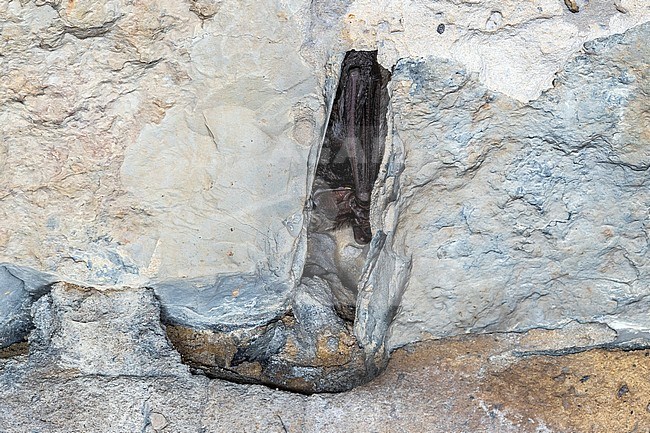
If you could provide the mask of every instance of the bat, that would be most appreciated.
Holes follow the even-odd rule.
[[[387,129],[386,118],[388,95],[386,87],[391,74],[377,63],[377,51],[351,51],[346,54],[341,67],[341,75],[330,117],[317,173],[331,188],[332,199],[335,203],[337,226],[348,224],[352,225],[355,241],[360,244],[366,244],[373,238],[369,218],[371,194],[381,166]]]

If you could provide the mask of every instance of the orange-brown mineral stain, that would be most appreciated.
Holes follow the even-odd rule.
[[[10,238],[10,233],[9,231],[4,229],[0,229],[0,247],[5,247],[8,245]]]
[[[75,6],[75,0],[68,0],[67,2],[66,11],[68,12],[74,8]]]
[[[376,31],[362,18],[357,17],[354,13],[350,13],[345,17],[343,29],[341,31],[341,37],[345,40],[352,42],[356,41],[360,38],[367,39],[365,38],[376,36]],[[370,42],[370,39],[366,40]]]

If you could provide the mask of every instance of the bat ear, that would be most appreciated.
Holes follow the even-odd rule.
[[[336,219],[339,213],[339,207],[337,197],[333,189],[325,189],[315,192],[313,196],[313,201],[315,206],[319,211],[322,214],[328,219],[332,221]]]

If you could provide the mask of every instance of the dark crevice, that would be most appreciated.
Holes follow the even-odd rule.
[[[23,275],[8,265],[0,265],[0,284],[3,288],[5,297],[3,301],[12,306],[13,311],[5,312],[6,316],[2,317],[0,341],[0,359],[12,356],[25,354],[29,346],[28,338],[34,329],[34,325],[31,309],[35,302],[51,291],[52,285],[48,283],[38,284],[30,284],[26,283]]]
[[[70,26],[63,26],[63,34],[69,34],[80,40],[98,37],[102,37],[109,33],[112,30],[116,23],[121,17],[117,17],[112,20],[106,22],[99,26],[85,28]]]
[[[284,314],[268,323],[227,329],[213,326],[208,329],[198,329],[186,324],[176,324],[162,311],[168,337],[186,365],[195,373],[240,383],[254,383],[305,394],[345,391],[370,380],[380,372],[387,359],[367,350],[354,332],[358,288],[363,270],[369,259],[368,252],[378,247],[383,235],[377,226],[373,240],[370,216],[373,188],[381,167],[387,131],[388,94],[387,87],[391,73],[377,64],[377,51],[350,51],[343,59],[339,84],[333,98],[333,104],[318,162],[310,161],[315,174],[311,195],[311,217],[307,232],[307,251],[301,279]]]
[[[26,341],[20,341],[22,342],[17,342],[10,345],[6,347],[0,348],[0,359],[5,359],[14,357],[27,355],[29,351],[29,343]]]
[[[389,100],[387,86],[391,77],[390,72],[377,63],[377,51],[350,51],[344,57],[341,68],[341,73],[319,158],[312,193],[313,211],[308,233],[308,253],[302,278],[320,278],[325,280],[331,291],[337,314],[346,321],[354,322],[359,279],[367,258],[368,245],[373,235],[370,220],[370,212],[372,193],[382,163],[387,132],[387,115]]]
[[[73,26],[61,25],[58,23],[51,26],[45,33],[38,46],[42,49],[49,51],[53,51],[59,48],[63,45],[65,35],[70,35],[80,40],[107,36],[114,28],[116,24],[121,18],[121,15],[111,20],[106,22],[101,25],[86,28]]]
[[[341,75],[332,108],[317,170],[313,193],[315,197],[326,193],[328,197],[318,201],[316,207],[320,207],[332,219],[336,226],[348,224],[352,226],[355,239],[359,244],[367,244],[372,236],[369,219],[371,193],[378,174],[382,161],[387,130],[386,116],[388,104],[387,85],[390,79],[390,72],[377,64],[377,51],[350,51],[345,56],[341,69]]]

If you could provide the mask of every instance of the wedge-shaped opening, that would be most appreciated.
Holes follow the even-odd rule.
[[[337,311],[341,317],[347,320],[354,320],[358,283],[368,254],[368,245],[374,233],[369,220],[372,194],[382,164],[387,132],[387,115],[389,100],[387,86],[390,80],[390,72],[377,63],[377,51],[351,51],[346,54],[342,64],[340,77],[318,163],[312,191],[313,209],[308,235],[308,255],[303,277],[318,277],[327,281],[332,289]]]
[[[343,57],[338,87],[333,95],[330,114],[319,156],[310,160],[311,173],[315,175],[306,214],[311,217],[306,236],[307,250],[301,279],[294,291],[293,299],[284,315],[262,326],[242,327],[235,329],[196,329],[170,323],[167,327],[168,336],[182,356],[183,360],[195,370],[211,376],[239,382],[258,383],[304,393],[345,391],[371,379],[380,371],[374,352],[368,351],[355,335],[355,325],[357,298],[364,270],[368,268],[369,255],[376,254],[379,243],[372,238],[385,238],[385,234],[373,233],[371,211],[374,187],[381,169],[387,132],[388,90],[390,73],[377,63],[377,51],[350,51]]]

